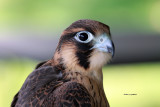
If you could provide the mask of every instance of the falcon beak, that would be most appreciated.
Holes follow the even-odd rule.
[[[101,35],[100,37],[96,38],[95,39],[95,45],[91,48],[94,48],[98,50],[99,51],[109,53],[112,55],[113,58],[114,54],[115,48],[113,43],[111,39],[105,34]]]

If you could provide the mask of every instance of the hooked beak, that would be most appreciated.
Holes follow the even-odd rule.
[[[110,38],[105,34],[103,34],[103,35],[95,39],[95,45],[91,48],[94,48],[98,50],[99,51],[109,53],[112,55],[113,58],[115,50],[114,44]]]

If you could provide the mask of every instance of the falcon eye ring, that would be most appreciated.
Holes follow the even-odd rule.
[[[90,32],[86,31],[81,31],[77,33],[75,37],[76,40],[82,43],[86,43],[90,42],[93,38],[93,36]]]

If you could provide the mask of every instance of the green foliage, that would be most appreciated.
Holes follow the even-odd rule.
[[[35,1],[29,0],[13,0],[15,1],[9,0],[3,0],[0,2],[2,7],[0,8],[1,16],[0,21],[1,25],[9,25],[18,26],[22,27],[23,25],[27,25],[32,27],[32,29],[35,28],[39,29],[40,28],[44,30],[44,28],[51,29],[56,31],[58,29],[67,27],[71,23],[76,20],[81,19],[92,19],[96,20],[101,21],[111,26],[112,29],[115,29],[120,32],[122,29],[128,29],[124,31],[127,32],[131,32],[133,28],[136,31],[146,32],[150,32],[152,31],[152,27],[150,25],[150,11],[151,7],[158,1],[150,0],[133,0],[135,1],[127,0],[102,0],[98,1],[94,0],[83,0],[77,1],[74,4],[74,0],[67,1],[61,0],[33,0]]]
[[[159,99],[160,97],[160,85],[159,87],[160,79],[159,77],[160,73],[160,62],[154,62],[152,63],[145,63],[129,64],[113,65],[109,65],[105,67],[104,67],[103,71],[104,75],[104,86],[107,97],[111,106],[112,107],[159,107],[160,105]],[[23,59],[25,60],[10,60],[0,61],[0,74],[1,72],[0,79],[0,107],[9,107],[14,95],[16,94],[22,85],[24,81],[29,74],[34,68],[37,62],[35,61],[29,60]],[[123,95],[125,94],[138,94],[136,95]]]
[[[21,87],[24,81],[31,71],[34,69],[35,63],[34,61],[22,60],[21,61],[15,60],[9,60],[5,61],[0,61],[0,107],[9,107],[11,103],[11,102],[13,99],[13,97],[18,91]]]
[[[160,93],[160,87],[159,82],[160,84],[160,77],[159,79],[160,73],[160,62],[152,62],[148,63],[139,63],[133,64],[115,65],[107,66],[103,69],[104,77],[104,86],[107,97],[110,103],[111,107],[160,107],[160,101],[159,103]],[[131,94],[129,95],[123,95],[125,94]],[[136,94],[137,95],[132,95],[132,94]]]

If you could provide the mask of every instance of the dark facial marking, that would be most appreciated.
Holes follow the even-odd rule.
[[[89,68],[90,62],[89,63],[89,58],[92,52],[92,50],[90,50],[91,46],[92,48],[91,43],[81,43],[77,42],[76,45],[78,49],[77,50],[76,55],[78,59],[79,63],[79,65],[85,68],[85,69]]]
[[[76,32],[72,32],[74,33],[69,33],[63,36],[61,36],[61,37],[58,44],[57,49],[59,51],[60,51],[62,44],[68,42],[72,41],[74,37],[76,34]]]

